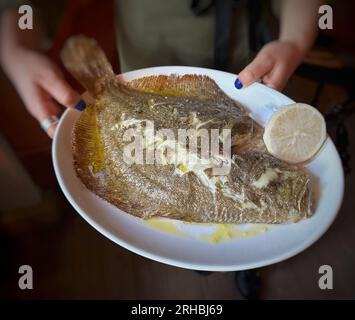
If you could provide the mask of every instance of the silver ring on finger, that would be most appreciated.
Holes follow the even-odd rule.
[[[41,121],[40,120],[40,124],[42,128],[45,132],[47,132],[51,126],[57,123],[58,123],[59,119],[57,116],[53,115],[50,116]]]

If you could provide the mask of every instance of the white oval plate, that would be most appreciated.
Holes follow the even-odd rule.
[[[84,219],[97,230],[116,243],[138,254],[157,261],[175,266],[197,270],[226,271],[233,271],[260,267],[281,261],[295,255],[310,246],[322,236],[334,220],[341,204],[344,186],[344,180],[341,162],[333,142],[328,138],[322,149],[314,160],[306,166],[314,177],[317,193],[317,206],[315,215],[311,218],[295,224],[270,226],[266,232],[252,237],[219,242],[218,244],[212,244],[193,237],[181,237],[152,228],[147,223],[120,210],[101,199],[85,188],[77,176],[74,169],[71,148],[71,133],[74,124],[79,115],[79,111],[67,110],[61,118],[53,141],[52,154],[55,172],[60,186],[68,200]],[[222,89],[231,97],[240,102],[249,109],[253,118],[263,125],[276,108],[294,102],[280,93],[263,85],[256,83],[242,90],[235,89],[234,85],[235,75],[224,72],[202,68],[190,67],[177,67],[173,66],[142,69],[122,74],[123,79],[130,80],[145,76],[164,74],[205,74],[213,78]]]

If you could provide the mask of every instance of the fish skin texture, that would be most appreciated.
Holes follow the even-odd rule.
[[[72,148],[76,173],[86,187],[101,198],[128,213],[144,219],[156,216],[162,216],[190,222],[231,223],[283,223],[296,222],[313,214],[311,208],[312,198],[309,175],[298,166],[289,164],[277,159],[268,153],[262,139],[263,129],[249,117],[246,109],[226,95],[210,77],[202,75],[161,75],[145,77],[125,83],[113,71],[102,50],[95,41],[84,36],[76,36],[69,39],[62,51],[62,59],[65,66],[78,81],[90,92],[94,99],[81,114],[73,129],[72,140]],[[213,178],[211,167],[201,172],[210,181],[215,181],[213,192],[193,170],[180,175],[176,174],[176,164],[136,164],[128,165],[123,159],[123,150],[127,143],[123,138],[124,129],[137,126],[130,125],[128,120],[135,120],[144,129],[145,120],[154,120],[155,131],[164,128],[172,129],[176,133],[179,128],[197,128],[194,119],[198,119],[204,129],[217,129],[230,128],[232,133],[233,154],[230,173],[222,178]],[[266,183],[260,183],[267,173],[272,172],[272,179]]]

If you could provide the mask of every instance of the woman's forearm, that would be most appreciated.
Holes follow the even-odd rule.
[[[19,16],[17,12],[13,10],[6,10],[2,12],[0,19],[0,62],[6,73],[13,63],[16,63],[17,53],[23,49],[38,49],[40,40],[40,27],[39,22],[34,24],[33,29],[29,30],[21,30],[18,25]]]
[[[284,0],[281,2],[280,29],[280,33],[279,40],[286,42],[292,43],[299,51],[303,53],[307,52],[312,45],[318,33],[318,21],[319,17],[318,12],[319,7],[325,1],[321,0]]]

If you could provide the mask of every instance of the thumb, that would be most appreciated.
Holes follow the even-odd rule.
[[[273,65],[273,60],[269,58],[269,56],[262,53],[262,50],[252,62],[243,69],[239,74],[235,82],[235,87],[238,89],[249,86],[249,85],[262,78],[263,75],[267,73],[272,69]]]

